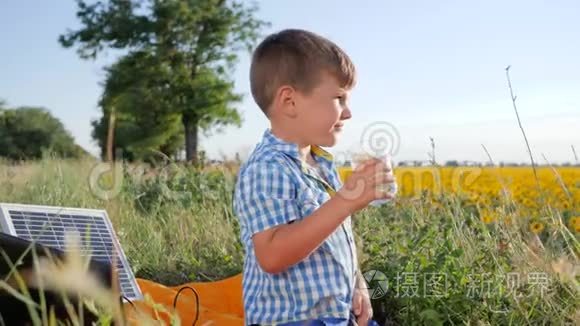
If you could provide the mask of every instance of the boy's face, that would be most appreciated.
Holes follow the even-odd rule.
[[[296,112],[295,123],[296,130],[305,143],[322,146],[330,147],[335,145],[341,132],[345,120],[350,119],[351,114],[348,103],[350,91],[342,88],[335,77],[327,73],[323,73],[317,86],[308,94],[304,94],[300,92],[296,92],[294,97],[294,103]]]

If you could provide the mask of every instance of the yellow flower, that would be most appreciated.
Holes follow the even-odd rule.
[[[570,217],[569,224],[570,229],[575,231],[576,232],[580,232],[580,216],[576,216],[571,218]]]
[[[544,228],[544,225],[540,222],[534,222],[530,224],[530,231],[536,234],[538,234],[542,232]]]
[[[339,176],[342,182],[344,183],[348,177],[352,174],[353,170],[353,168],[351,167],[339,167],[338,170]]]
[[[570,209],[572,207],[571,203],[567,200],[565,201],[564,201],[561,203],[564,210],[565,209]]]
[[[497,214],[493,211],[491,211],[487,209],[483,209],[480,213],[481,220],[486,224],[492,223],[496,221],[497,219]]]

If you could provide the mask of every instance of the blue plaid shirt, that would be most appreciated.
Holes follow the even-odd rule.
[[[341,187],[341,183],[331,154],[316,146],[312,146],[312,152],[324,175],[324,179],[319,178],[315,172],[300,160],[297,145],[285,142],[272,134],[268,128],[260,141],[246,162],[241,166],[235,190],[234,201],[234,210],[240,221],[241,231],[241,238],[245,251],[243,274],[243,298],[246,324],[275,324],[328,317],[349,319],[356,278],[357,259],[350,217],[345,220],[325,241],[320,247],[305,259],[280,273],[274,274],[264,272],[258,264],[253,247],[252,236],[256,233],[275,226],[302,219],[311,214]]]

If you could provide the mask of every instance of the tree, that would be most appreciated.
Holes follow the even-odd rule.
[[[101,155],[106,158],[111,115],[114,115],[115,134],[114,135],[116,148],[121,150],[124,159],[133,160],[145,160],[156,152],[160,152],[170,157],[183,147],[183,129],[179,115],[171,110],[168,103],[163,100],[163,89],[156,89],[155,84],[160,84],[159,80],[162,73],[155,64],[150,64],[151,56],[146,53],[129,53],[107,69],[107,75],[103,93],[99,104],[103,110],[103,117],[93,122],[93,137],[101,148]]]
[[[77,158],[87,154],[80,146],[76,145],[73,138],[65,129],[61,122],[50,114],[46,109],[33,107],[23,107],[15,109],[8,109],[0,107],[0,157],[16,160],[35,159],[41,158],[45,151],[50,152],[60,157],[73,157]]]
[[[207,133],[212,128],[233,124],[241,126],[241,118],[234,105],[243,99],[241,95],[234,93],[230,75],[238,58],[238,52],[243,49],[250,51],[259,36],[259,31],[268,23],[254,18],[257,5],[247,6],[241,2],[221,0],[120,0],[98,1],[90,4],[82,0],[77,0],[78,9],[77,14],[83,26],[79,30],[69,31],[59,37],[60,43],[67,48],[79,44],[78,53],[82,59],[96,58],[99,53],[106,48],[126,50],[134,54],[138,53],[161,73],[147,83],[147,89],[158,95],[157,100],[164,103],[163,112],[167,114],[177,114],[183,126],[187,160],[197,163],[198,134],[200,129]]]

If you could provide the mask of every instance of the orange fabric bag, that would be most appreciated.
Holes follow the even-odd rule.
[[[139,312],[147,320],[161,321],[169,325],[171,321],[171,313],[176,312],[182,325],[192,325],[196,315],[196,295],[189,289],[183,289],[179,294],[175,311],[172,305],[180,289],[186,286],[193,288],[197,292],[199,299],[199,317],[195,325],[216,325],[233,326],[244,325],[244,319],[242,295],[242,273],[222,280],[212,282],[193,282],[174,287],[168,287],[145,279],[136,279],[144,296],[150,296],[154,303],[162,307],[156,311],[146,300],[133,302],[138,311],[137,313],[129,303],[124,305],[127,319],[130,325],[140,325]]]

